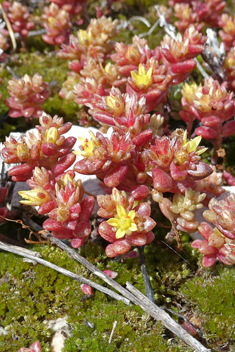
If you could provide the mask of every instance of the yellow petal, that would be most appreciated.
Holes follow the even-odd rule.
[[[187,131],[186,129],[183,135],[183,144],[185,145],[187,142]]]
[[[143,65],[141,64],[139,64],[138,71],[139,76],[140,75],[144,75],[145,73],[145,69]]]
[[[128,217],[132,219],[130,220],[133,220],[135,216],[135,212],[136,211],[132,210],[128,213]]]
[[[150,80],[150,79],[152,76],[152,72],[153,70],[151,66],[147,72],[147,76],[149,80]]]
[[[136,224],[134,223],[132,223],[130,228],[128,229],[131,231],[137,231],[138,229]]]
[[[108,224],[112,226],[117,227],[119,223],[119,220],[115,218],[110,218],[107,222]]]
[[[127,213],[125,209],[122,205],[118,204],[117,204],[116,208],[117,210],[117,214],[119,218],[127,217]]]
[[[131,71],[131,74],[134,81],[138,81],[138,77],[139,77],[137,73],[133,71]]]
[[[198,155],[200,155],[205,152],[208,148],[204,148],[198,151],[197,152]]]
[[[116,233],[116,237],[117,239],[121,238],[125,236],[125,231],[120,229],[118,229]]]

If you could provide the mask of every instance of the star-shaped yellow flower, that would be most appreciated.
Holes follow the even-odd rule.
[[[25,199],[25,200],[20,201],[22,204],[29,205],[39,206],[50,201],[51,200],[51,196],[42,188],[41,187],[37,187],[33,189],[28,191],[22,191],[18,192],[21,197]]]
[[[140,89],[147,89],[152,83],[152,67],[149,68],[147,72],[142,64],[139,64],[138,71],[138,73],[131,71],[131,74],[135,85]]]
[[[197,149],[201,141],[202,137],[200,136],[195,137],[195,138],[188,141],[187,140],[187,131],[185,131],[183,137],[183,146],[186,147],[188,153],[190,153],[194,151],[196,151],[197,154],[200,155],[206,151],[207,149],[208,148],[199,149],[197,152]]]
[[[90,130],[89,132],[91,135],[92,139],[90,140],[87,139],[89,138],[79,137],[77,138],[81,141],[80,149],[82,150],[78,151],[73,151],[74,154],[84,156],[82,157],[88,158],[94,154],[93,151],[96,146],[98,146],[98,144],[95,136]]]
[[[134,231],[137,231],[137,226],[134,222],[135,214],[135,210],[131,210],[128,214],[125,209],[122,205],[118,204],[116,206],[117,214],[115,218],[112,218],[107,221],[108,224],[115,227],[117,229],[116,232],[116,238],[118,239],[124,237],[126,234],[129,235]]]
[[[78,33],[79,33],[80,43],[85,46],[89,46],[92,42],[93,39],[92,34],[90,30],[88,32],[85,30],[80,29]]]

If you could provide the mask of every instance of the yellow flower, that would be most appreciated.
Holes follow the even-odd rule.
[[[56,215],[56,220],[61,223],[69,219],[70,215],[69,209],[65,205],[61,205],[61,206],[54,210],[54,212]]]
[[[89,132],[91,135],[92,139],[90,140],[89,140],[86,138],[82,137],[78,137],[81,143],[80,148],[82,150],[78,151],[73,151],[74,154],[84,156],[82,157],[88,158],[93,155],[94,155],[93,151],[95,147],[99,145],[94,134],[90,131]]]
[[[59,133],[57,128],[56,127],[52,127],[48,129],[45,134],[46,140],[47,142],[55,144],[57,141],[59,137]]]
[[[184,85],[181,91],[181,92],[183,96],[187,101],[191,105],[196,98],[196,95],[195,95],[198,90],[198,87],[196,83],[194,81],[194,83],[190,85],[186,83]],[[200,86],[199,87],[200,89]]]
[[[17,155],[23,162],[23,160],[27,160],[29,157],[29,149],[27,145],[20,143],[17,146]]]
[[[134,64],[138,63],[138,62],[140,58],[141,54],[137,46],[131,45],[130,45],[127,50],[126,57],[132,64]]]
[[[183,147],[186,147],[187,152],[190,153],[194,151],[199,155],[200,155],[205,152],[208,148],[204,148],[197,151],[196,150],[200,143],[202,138],[201,136],[198,136],[193,139],[189,141],[187,141],[187,131],[185,131],[183,137]]]
[[[88,32],[85,30],[80,29],[78,33],[79,34],[80,42],[82,45],[89,46],[92,42],[93,39],[92,34],[90,30]]]
[[[106,99],[106,101],[107,111],[111,113],[116,117],[118,117],[122,115],[124,113],[125,107],[124,103],[122,99],[122,96],[118,94],[112,94],[112,90],[110,94]],[[116,93],[116,91],[113,90],[113,93]]]
[[[30,205],[39,206],[51,200],[51,196],[42,188],[40,186],[29,191],[22,191],[18,192],[20,196],[26,200],[19,201],[23,204]]]
[[[117,204],[116,206],[117,214],[115,218],[112,218],[107,221],[108,224],[115,227],[117,229],[116,233],[116,237],[117,239],[121,238],[125,236],[125,234],[130,235],[132,231],[137,231],[137,227],[133,220],[135,217],[135,210],[131,210],[128,214],[125,209],[122,205]]]
[[[69,173],[66,173],[66,174],[62,176],[60,180],[57,181],[57,183],[60,187],[64,187],[70,182],[76,189],[76,187],[80,187],[81,185],[81,180],[78,180],[78,181],[73,178]]]
[[[227,21],[224,27],[223,28],[224,32],[232,35],[235,33],[235,23],[230,19],[228,20]]]
[[[56,19],[54,17],[50,16],[49,18],[48,16],[47,22],[48,20],[48,24],[50,28],[53,28],[56,22]]]
[[[141,64],[139,64],[138,71],[138,73],[131,71],[131,74],[135,85],[140,89],[147,89],[152,83],[152,67],[149,68],[148,71],[145,71],[145,69],[143,65]]]

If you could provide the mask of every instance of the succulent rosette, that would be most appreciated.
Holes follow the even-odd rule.
[[[5,10],[8,18],[12,26],[12,29],[23,37],[27,37],[28,36],[28,32],[34,28],[34,23],[29,21],[30,15],[29,11],[27,6],[23,6],[20,2],[14,1],[12,5],[8,2],[7,1],[3,2],[3,7]]]
[[[207,149],[203,147],[198,147],[202,137],[197,137],[191,140],[187,140],[187,131],[177,130],[172,134],[171,138],[167,137],[156,137],[155,141],[155,145],[151,145],[149,151],[145,153],[146,163],[152,172],[153,184],[155,190],[161,192],[172,192],[174,193],[181,190],[185,190],[185,187],[196,187],[196,181],[204,178],[210,175],[213,171],[208,164],[202,162],[200,155]]]
[[[114,43],[111,39],[117,32],[116,28],[118,23],[118,20],[111,21],[113,20],[104,16],[98,19],[92,19],[87,29],[85,30],[80,29],[76,35],[71,34],[69,38],[69,44],[62,44],[62,49],[56,55],[63,60],[69,60],[70,62],[69,66],[75,72],[79,73],[84,66],[88,58],[90,57],[97,60],[101,62],[105,61],[108,56],[114,48]]]
[[[27,191],[20,191],[19,194],[25,199],[20,202],[27,205],[39,206],[38,213],[44,215],[48,215],[49,219],[45,220],[43,224],[43,228],[52,232],[53,236],[60,239],[71,239],[71,245],[75,248],[80,247],[91,232],[91,225],[89,220],[93,209],[95,201],[93,196],[89,196],[83,199],[84,195],[84,188],[82,185],[81,180],[75,180],[75,173],[70,171],[57,177],[53,176],[52,173],[43,168],[36,168],[34,171],[33,177],[27,182],[33,190]]]
[[[72,123],[63,124],[63,118],[58,118],[58,116],[51,117],[51,116],[44,113],[39,119],[40,124],[37,128],[37,132],[29,132],[18,141],[12,137],[6,138],[2,152],[2,157],[6,163],[19,163],[20,165],[15,166],[8,172],[14,181],[22,182],[28,180],[32,175],[33,170],[36,166],[40,167],[44,167],[51,171],[55,177],[63,173],[69,167],[73,164],[76,158],[75,156],[71,151],[76,141],[76,137],[68,137],[66,138],[62,135],[71,129]]]
[[[179,32],[174,40],[167,35],[166,35],[161,43],[160,51],[161,59],[164,65],[169,68],[169,72],[172,76],[172,84],[178,84],[186,79],[192,71],[196,66],[196,62],[193,58],[202,53],[205,48],[204,45],[206,41],[206,37],[197,31],[193,25],[190,25],[186,30],[182,36]],[[159,56],[159,48],[155,48],[155,55]]]
[[[42,350],[42,349],[41,345],[39,341],[35,341],[29,348],[22,347],[18,352],[41,352]]]
[[[48,83],[43,81],[43,77],[36,73],[32,78],[26,74],[20,79],[12,78],[12,80],[9,80],[7,88],[10,97],[5,100],[4,104],[10,108],[9,116],[15,118],[23,116],[28,120],[28,119],[33,117],[38,118],[42,114],[43,110],[41,106],[45,101],[49,95],[49,91],[47,89]]]
[[[47,32],[47,33],[42,36],[43,40],[47,43],[51,45],[55,45],[64,43],[68,42],[69,36],[71,32],[72,23],[71,23],[70,19],[70,15],[66,10],[62,9],[59,8],[56,4],[52,3],[51,3],[49,7],[45,7],[44,10],[44,14],[41,16],[44,21],[43,25]]]
[[[100,216],[109,220],[103,221],[99,226],[98,230],[100,235],[106,240],[111,243],[106,248],[106,252],[107,256],[112,257],[127,253],[134,246],[141,246],[151,242],[154,238],[154,234],[151,230],[155,227],[156,223],[150,216],[151,214],[151,208],[148,202],[142,202],[149,192],[148,187],[143,185],[133,189],[129,196],[123,191],[119,191],[115,188],[112,189],[112,194],[105,196],[100,195],[97,199],[100,208],[97,213]]]
[[[197,249],[203,255],[202,264],[205,267],[209,267],[213,265],[216,261],[217,258],[222,262],[227,265],[233,265],[235,262],[235,241],[230,239],[225,236],[216,228],[212,228],[212,226],[206,222],[202,222],[198,228],[199,232],[203,236],[204,240],[196,240],[192,242],[192,247]]]

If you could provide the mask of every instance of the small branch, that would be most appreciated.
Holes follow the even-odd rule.
[[[113,326],[109,339],[108,343],[110,344],[111,343],[114,332],[117,325],[117,321],[114,321]]]
[[[0,242],[0,248],[5,250],[5,248],[6,248],[10,249],[8,250],[9,252],[12,251],[12,253],[15,253],[15,251],[19,251],[21,254],[18,255],[24,256],[25,254],[25,257],[30,256],[34,257],[41,258],[41,254],[38,252],[32,251],[28,249],[14,245],[6,244],[1,241]],[[31,257],[30,259],[32,259]]]
[[[197,63],[197,67],[200,72],[205,79],[208,79],[209,77],[209,76],[203,68],[201,64],[199,62],[197,58],[195,58],[195,59]],[[204,59],[203,55],[202,56]]]
[[[150,29],[148,32],[143,33],[139,34],[140,39],[141,38],[147,36],[149,36],[155,29],[159,24],[160,21],[158,19]]]
[[[6,69],[14,78],[19,79],[20,79],[20,76],[15,73],[9,66],[6,66]]]
[[[1,2],[0,5],[0,10],[2,13],[3,18],[6,24],[12,43],[13,49],[15,51],[17,47],[15,37],[14,32],[11,25],[10,21],[9,21],[7,16],[3,8]]]
[[[126,304],[128,305],[130,303],[129,300],[121,296],[113,291],[98,284],[90,280],[76,274],[70,271],[60,267],[56,265],[38,257],[38,253],[33,252],[26,249],[24,249],[20,247],[7,245],[2,242],[0,242],[0,249],[29,259],[35,262],[37,262],[54,270],[62,274],[80,282],[81,283],[86,284],[104,293],[117,300],[122,301]]]
[[[46,29],[42,29],[38,30],[30,31],[29,30],[28,37],[32,36],[41,35],[46,33]]]
[[[146,18],[139,16],[135,16],[131,17],[128,21],[127,20],[128,24],[132,22],[133,21],[138,20],[142,22],[149,28],[151,27],[151,25],[147,20]]]
[[[128,282],[126,282],[126,286],[129,291],[133,293],[138,301],[138,304],[143,310],[148,312],[154,319],[159,320],[163,323],[166,328],[167,328],[175,334],[182,340],[186,343],[194,348],[198,352],[211,352],[211,350],[206,348],[197,340],[192,336],[178,324],[163,310],[153,303],[144,295],[138,290]]]

